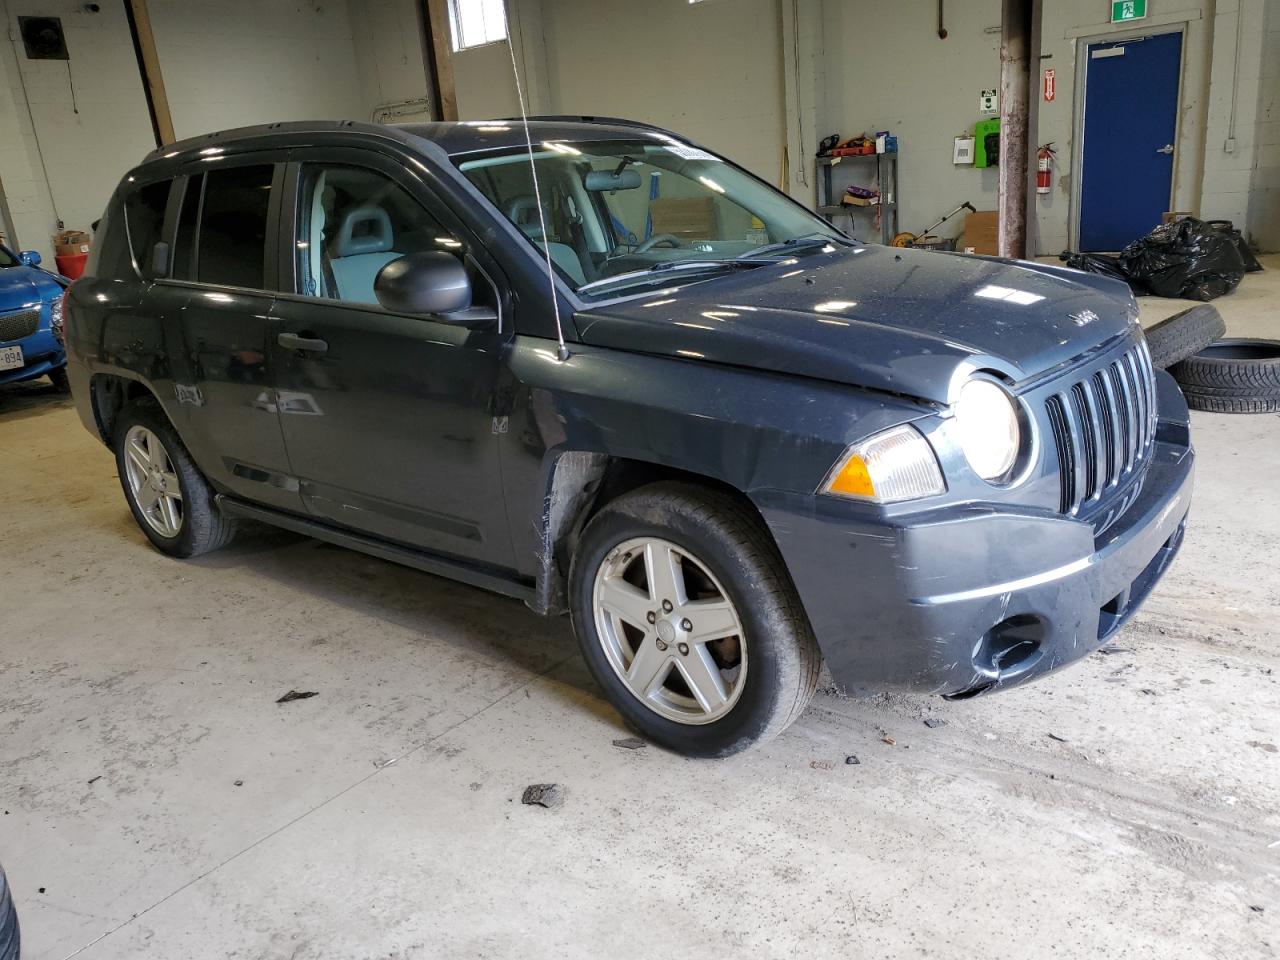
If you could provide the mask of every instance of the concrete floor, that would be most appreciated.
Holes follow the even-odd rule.
[[[626,734],[581,667],[565,620],[541,621],[517,603],[267,528],[249,529],[230,549],[194,562],[172,562],[150,548],[125,509],[109,454],[82,430],[67,401],[38,385],[0,391],[0,585],[0,850],[24,925],[28,960],[149,956],[158,958],[679,957],[1274,957],[1280,948],[1280,538],[1280,417],[1195,416],[1199,487],[1183,554],[1163,584],[1110,650],[1028,688],[961,704],[907,696],[857,702],[825,693],[786,735],[762,749],[722,762],[693,762],[649,748],[629,752],[610,745]],[[1219,305],[1233,331],[1279,335],[1280,257]],[[518,802],[527,783],[563,783],[565,804],[552,812]],[[318,691],[316,698],[276,705],[288,689]]]

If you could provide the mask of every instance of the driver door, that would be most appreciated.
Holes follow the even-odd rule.
[[[293,271],[281,254],[282,292],[272,309],[274,362],[281,427],[289,459],[307,510],[320,520],[434,552],[506,567],[512,566],[512,550],[503,500],[492,408],[505,332],[497,320],[475,330],[434,317],[397,315],[381,308],[374,293],[374,279],[382,266],[405,254],[433,249],[467,257],[477,302],[499,307],[497,288],[480,271],[443,206],[405,167],[369,149],[295,150],[287,175],[282,216]]]

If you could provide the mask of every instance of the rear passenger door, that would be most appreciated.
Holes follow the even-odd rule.
[[[404,254],[426,250],[453,252],[470,266],[476,300],[502,310],[495,265],[468,241],[447,210],[406,164],[369,149],[315,149],[292,152],[283,218],[282,277],[291,252],[291,278],[272,309],[278,325],[274,361],[282,431],[307,509],[322,520],[457,558],[510,568],[512,552],[502,492],[494,398],[506,333],[498,320],[473,329],[431,317],[395,315],[378,305],[372,285],[380,268]]]
[[[230,157],[217,155],[191,166],[170,204],[172,226],[168,238],[169,273],[152,288],[160,309],[179,316],[176,347],[171,354],[182,436],[199,465],[218,487],[244,499],[302,513],[297,483],[290,470],[280,427],[271,368],[271,308],[278,287],[277,238],[285,153]]]

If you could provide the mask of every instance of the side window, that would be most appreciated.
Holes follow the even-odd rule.
[[[364,168],[336,165],[306,164],[302,167],[296,250],[299,293],[312,297],[375,305],[374,279],[384,265],[406,254],[430,250],[461,253],[462,244],[402,187],[379,173]],[[477,302],[492,299],[485,283],[474,283]]]
[[[267,223],[274,167],[268,164],[212,170],[206,173],[198,230],[196,278],[199,282],[256,289],[264,289]]]
[[[153,269],[153,248],[160,239],[172,180],[164,180],[145,185],[126,195],[124,206],[128,233],[134,260],[143,277],[154,278],[156,274]]]
[[[196,267],[195,256],[198,219],[204,184],[204,174],[188,176],[179,216],[172,258],[172,278],[183,280],[193,280],[196,275]]]

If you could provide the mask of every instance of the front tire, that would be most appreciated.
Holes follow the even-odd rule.
[[[591,673],[630,726],[660,745],[689,756],[718,757],[730,755],[778,735],[800,716],[816,689],[821,657],[806,616],[780,555],[757,515],[734,497],[690,484],[672,482],[643,487],[606,504],[585,528],[570,570],[571,610],[575,631]]]
[[[228,544],[234,533],[234,523],[222,515],[213,498],[213,491],[194,463],[163,411],[155,401],[141,400],[130,404],[120,413],[114,426],[113,442],[119,476],[126,499],[138,525],[156,548],[173,557],[190,558]]]

